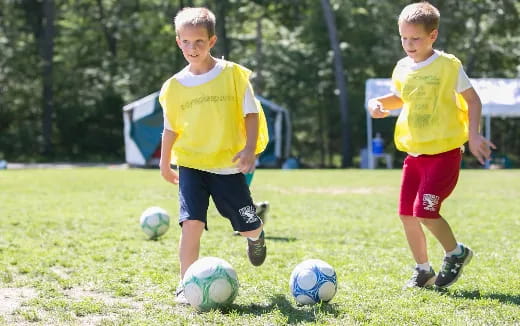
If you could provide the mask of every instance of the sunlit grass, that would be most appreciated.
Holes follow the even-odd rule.
[[[203,234],[201,256],[218,256],[230,262],[237,271],[241,286],[235,303],[228,310],[197,313],[192,308],[174,305],[174,291],[178,282],[177,246],[180,228],[175,224],[178,209],[177,188],[162,181],[157,170],[84,168],[57,170],[0,170],[0,303],[0,325],[27,323],[46,325],[88,324],[93,325],[275,325],[298,324],[341,325],[509,325],[520,324],[520,269],[518,199],[520,195],[520,170],[463,170],[456,190],[444,204],[443,214],[450,223],[459,240],[472,247],[477,254],[459,282],[446,291],[422,290],[402,291],[402,285],[411,274],[413,264],[396,212],[400,178],[400,170],[258,170],[251,191],[256,200],[268,200],[272,205],[266,228],[268,259],[262,267],[253,267],[247,260],[245,239],[232,236],[230,224],[211,207],[209,213],[209,231]],[[301,260],[318,257],[335,267],[339,282],[338,293],[331,303],[307,307],[297,306],[289,293],[288,282],[291,271]],[[139,228],[138,219],[142,211],[149,206],[162,206],[172,217],[171,229],[157,241],[149,241]],[[441,247],[430,235],[428,241],[432,263],[439,270],[443,255]]]

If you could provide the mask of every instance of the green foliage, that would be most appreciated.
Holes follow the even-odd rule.
[[[372,0],[332,1],[347,82],[349,106],[349,126],[342,126],[335,88],[333,61],[324,20],[319,1],[301,0],[239,0],[185,1],[155,0],[136,1],[54,0],[56,8],[53,71],[53,155],[42,157],[42,61],[40,53],[44,15],[41,1],[3,1],[0,5],[0,132],[0,157],[12,161],[20,160],[123,161],[122,110],[124,104],[158,90],[164,81],[186,64],[176,46],[172,20],[179,7],[207,5],[216,12],[225,12],[216,21],[224,25],[225,36],[221,37],[215,55],[222,55],[224,42],[228,49],[228,59],[244,64],[256,72],[255,87],[263,95],[289,109],[293,122],[293,154],[309,165],[335,167],[341,152],[341,128],[350,128],[350,145],[355,156],[365,144],[364,90],[366,78],[389,77],[396,61],[403,56],[396,24],[396,16],[409,1],[382,1]],[[520,2],[509,0],[440,1],[432,1],[441,11],[440,35],[436,47],[459,56],[471,77],[493,77],[516,78],[520,71],[520,37],[519,22]],[[518,128],[518,119],[493,122],[493,130],[502,151],[507,154],[520,153],[520,144],[510,132]],[[391,140],[394,120],[376,121],[375,127]],[[257,25],[261,25],[262,39],[257,36]]]
[[[520,195],[519,170],[463,170],[456,190],[443,205],[443,216],[448,220],[459,240],[472,247],[476,255],[460,280],[446,291],[424,290],[402,290],[402,285],[411,274],[413,263],[396,210],[400,177],[399,170],[258,170],[252,189],[255,199],[271,201],[271,211],[265,227],[268,255],[265,264],[256,268],[247,261],[245,238],[232,236],[230,224],[210,206],[208,221],[209,229],[201,238],[201,256],[215,256],[227,260],[236,270],[240,284],[238,296],[229,309],[198,313],[192,308],[174,304],[174,291],[180,279],[177,248],[181,228],[174,226],[157,241],[149,241],[139,228],[139,215],[149,206],[162,206],[174,217],[178,211],[177,188],[163,181],[156,170],[82,168],[46,170],[8,170],[0,172],[2,231],[0,235],[0,272],[0,298],[8,300],[0,309],[0,324],[12,325],[32,322],[43,325],[387,325],[517,325],[520,321],[520,278],[517,265],[519,255],[516,236],[520,231],[516,212]],[[296,305],[289,291],[289,276],[297,263],[310,258],[322,259],[335,267],[338,279],[338,292],[330,304],[300,307]],[[444,251],[427,232],[430,259],[438,271]]]

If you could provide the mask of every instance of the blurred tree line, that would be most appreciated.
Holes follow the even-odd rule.
[[[222,0],[194,1],[178,0],[0,0],[0,158],[12,161],[124,161],[122,105],[158,90],[164,81],[184,66],[185,62],[176,46],[172,21],[176,12],[184,6],[207,6],[216,13],[218,41],[213,55],[235,61],[254,70],[255,92],[289,109],[293,123],[293,156],[299,157],[304,164],[315,167],[342,167],[355,165],[361,148],[366,147],[364,97],[366,79],[378,77],[389,78],[397,60],[404,56],[397,29],[396,19],[401,9],[413,1],[345,0]],[[435,47],[460,57],[470,77],[518,78],[520,70],[520,2],[513,0],[431,0],[441,13],[440,35]],[[516,160],[520,152],[519,119],[492,119],[493,140],[501,151]],[[386,137],[388,151],[393,152],[392,135],[394,119],[374,121],[374,127]]]

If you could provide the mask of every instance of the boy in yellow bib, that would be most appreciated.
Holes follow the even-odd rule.
[[[437,9],[426,1],[405,6],[399,17],[398,24],[402,46],[407,55],[397,63],[392,76],[392,93],[381,97],[369,100],[367,108],[373,118],[383,118],[389,115],[389,110],[403,107],[396,124],[394,140],[398,149],[409,153],[404,162],[399,205],[399,213],[408,243],[416,263],[415,271],[410,280],[406,283],[406,287],[426,287],[432,285],[442,288],[450,286],[460,277],[463,267],[470,262],[473,254],[471,249],[457,241],[448,223],[439,213],[442,201],[452,192],[458,180],[463,144],[469,139],[469,149],[482,165],[490,156],[492,150],[495,146],[479,134],[479,126],[481,115],[481,102],[463,69],[460,61],[454,56],[433,49],[433,44],[437,38],[440,15]],[[438,240],[446,252],[440,273],[436,275],[428,260],[426,241],[422,226],[423,224]]]
[[[175,17],[176,42],[189,64],[163,84],[159,97],[165,116],[165,126],[163,134],[160,165],[161,175],[166,181],[179,185],[180,216],[179,220],[182,230],[179,246],[180,274],[181,280],[189,266],[198,259],[202,232],[207,226],[207,212],[210,196],[221,215],[229,219],[234,229],[247,238],[249,260],[257,267],[265,261],[266,253],[262,220],[257,215],[244,174],[254,171],[256,156],[264,150],[268,140],[266,121],[261,106],[255,98],[249,81],[250,71],[237,64],[212,57],[210,51],[216,42],[214,13],[205,8],[184,8]],[[176,302],[187,303],[181,283],[176,294]],[[171,168],[171,164],[178,164],[178,173]]]

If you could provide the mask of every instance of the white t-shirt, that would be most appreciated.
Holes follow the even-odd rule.
[[[224,68],[225,62],[219,59],[215,59],[217,64],[209,71],[203,74],[195,75],[189,71],[190,66],[189,65],[173,76],[174,78],[184,86],[189,87],[193,87],[201,85],[210,81],[217,77]],[[244,95],[243,104],[243,112],[244,116],[251,113],[258,113],[258,110],[255,101],[253,89],[249,82]],[[238,168],[230,162],[230,167],[227,168],[204,170],[205,171],[217,174],[235,174],[240,172]],[[172,130],[172,128],[164,112],[164,129]]]
[[[434,53],[427,59],[418,63],[415,63],[412,58],[408,57],[402,59],[400,62],[412,70],[417,70],[426,66],[432,63],[435,59],[439,57],[439,51],[434,49]],[[459,71],[458,78],[456,86],[455,92],[460,93],[472,87],[472,85],[469,79],[462,66],[461,66]],[[391,91],[397,97],[401,98],[401,95],[397,89],[392,84]]]

